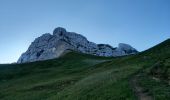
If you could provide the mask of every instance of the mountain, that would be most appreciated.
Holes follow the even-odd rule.
[[[75,52],[70,52],[58,58],[50,60],[33,62],[29,63],[15,64],[0,65],[0,100],[138,100],[136,99],[145,100],[170,100],[170,43],[170,39],[165,41],[143,52],[137,53],[139,54],[120,57],[104,57],[96,56]]]
[[[111,57],[112,56],[116,57],[117,56],[121,56],[133,54],[136,54],[138,51],[134,48],[127,44],[122,43],[121,42],[117,48],[113,48],[113,47],[107,44],[97,44],[89,41],[83,36],[79,34],[72,32],[67,32],[66,29],[59,27],[53,31],[53,35],[52,35],[49,33],[44,34],[40,37],[36,38],[34,42],[33,41],[26,52],[22,54],[18,61],[18,63],[32,62],[37,61],[45,60],[57,58],[70,51],[75,51],[83,53],[88,54],[99,56]]]

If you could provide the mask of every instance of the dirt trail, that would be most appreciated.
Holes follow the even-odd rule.
[[[140,86],[139,87],[138,81],[139,80],[137,80],[139,75],[135,75],[131,80],[131,84],[134,92],[135,92],[136,97],[137,95],[138,100],[153,100],[152,96],[148,94],[150,93],[149,92]]]

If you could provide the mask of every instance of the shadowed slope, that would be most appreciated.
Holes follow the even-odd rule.
[[[170,58],[170,40],[166,40],[166,41],[146,51],[136,55],[127,56],[123,57],[111,58],[99,57],[83,54],[73,52],[69,53],[62,57],[57,59],[24,64],[0,65],[0,99],[5,100],[51,100],[137,100],[129,81],[133,75],[136,75],[139,71],[141,76],[137,81],[141,87],[150,92],[150,96],[154,97],[155,100],[160,100],[161,97],[165,100],[170,100],[169,94],[170,90],[170,86],[166,83],[168,79],[166,79],[166,82],[159,81],[159,84],[156,80],[152,79],[152,74],[150,74],[153,65],[161,60],[166,59],[166,66],[170,66],[169,62],[170,60],[166,58]],[[165,80],[164,78],[160,80]]]

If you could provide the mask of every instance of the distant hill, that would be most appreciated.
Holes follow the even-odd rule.
[[[79,53],[77,52],[70,52],[56,59],[44,61],[30,62],[32,63],[14,64],[0,65],[0,100],[137,100],[135,99],[148,100],[170,100],[170,43],[170,39],[165,41],[143,52],[133,55],[126,56],[120,57],[102,57]]]
[[[18,63],[23,63],[30,62],[39,61],[57,58],[68,52],[73,51],[99,56],[111,57],[112,56],[121,56],[133,54],[136,54],[138,51],[129,45],[128,44],[120,43],[118,47],[114,48],[111,46],[107,44],[97,44],[89,41],[83,36],[74,32],[67,32],[66,29],[59,27],[53,31],[53,35],[52,35],[49,33],[44,34],[40,37],[36,38],[34,42],[33,41],[26,52],[22,54],[18,61]]]

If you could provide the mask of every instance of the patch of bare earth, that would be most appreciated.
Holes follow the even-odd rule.
[[[150,93],[145,89],[143,87],[139,86],[138,81],[138,75],[136,75],[132,78],[130,83],[136,96],[137,96],[138,100],[153,100],[152,96],[148,94]]]

